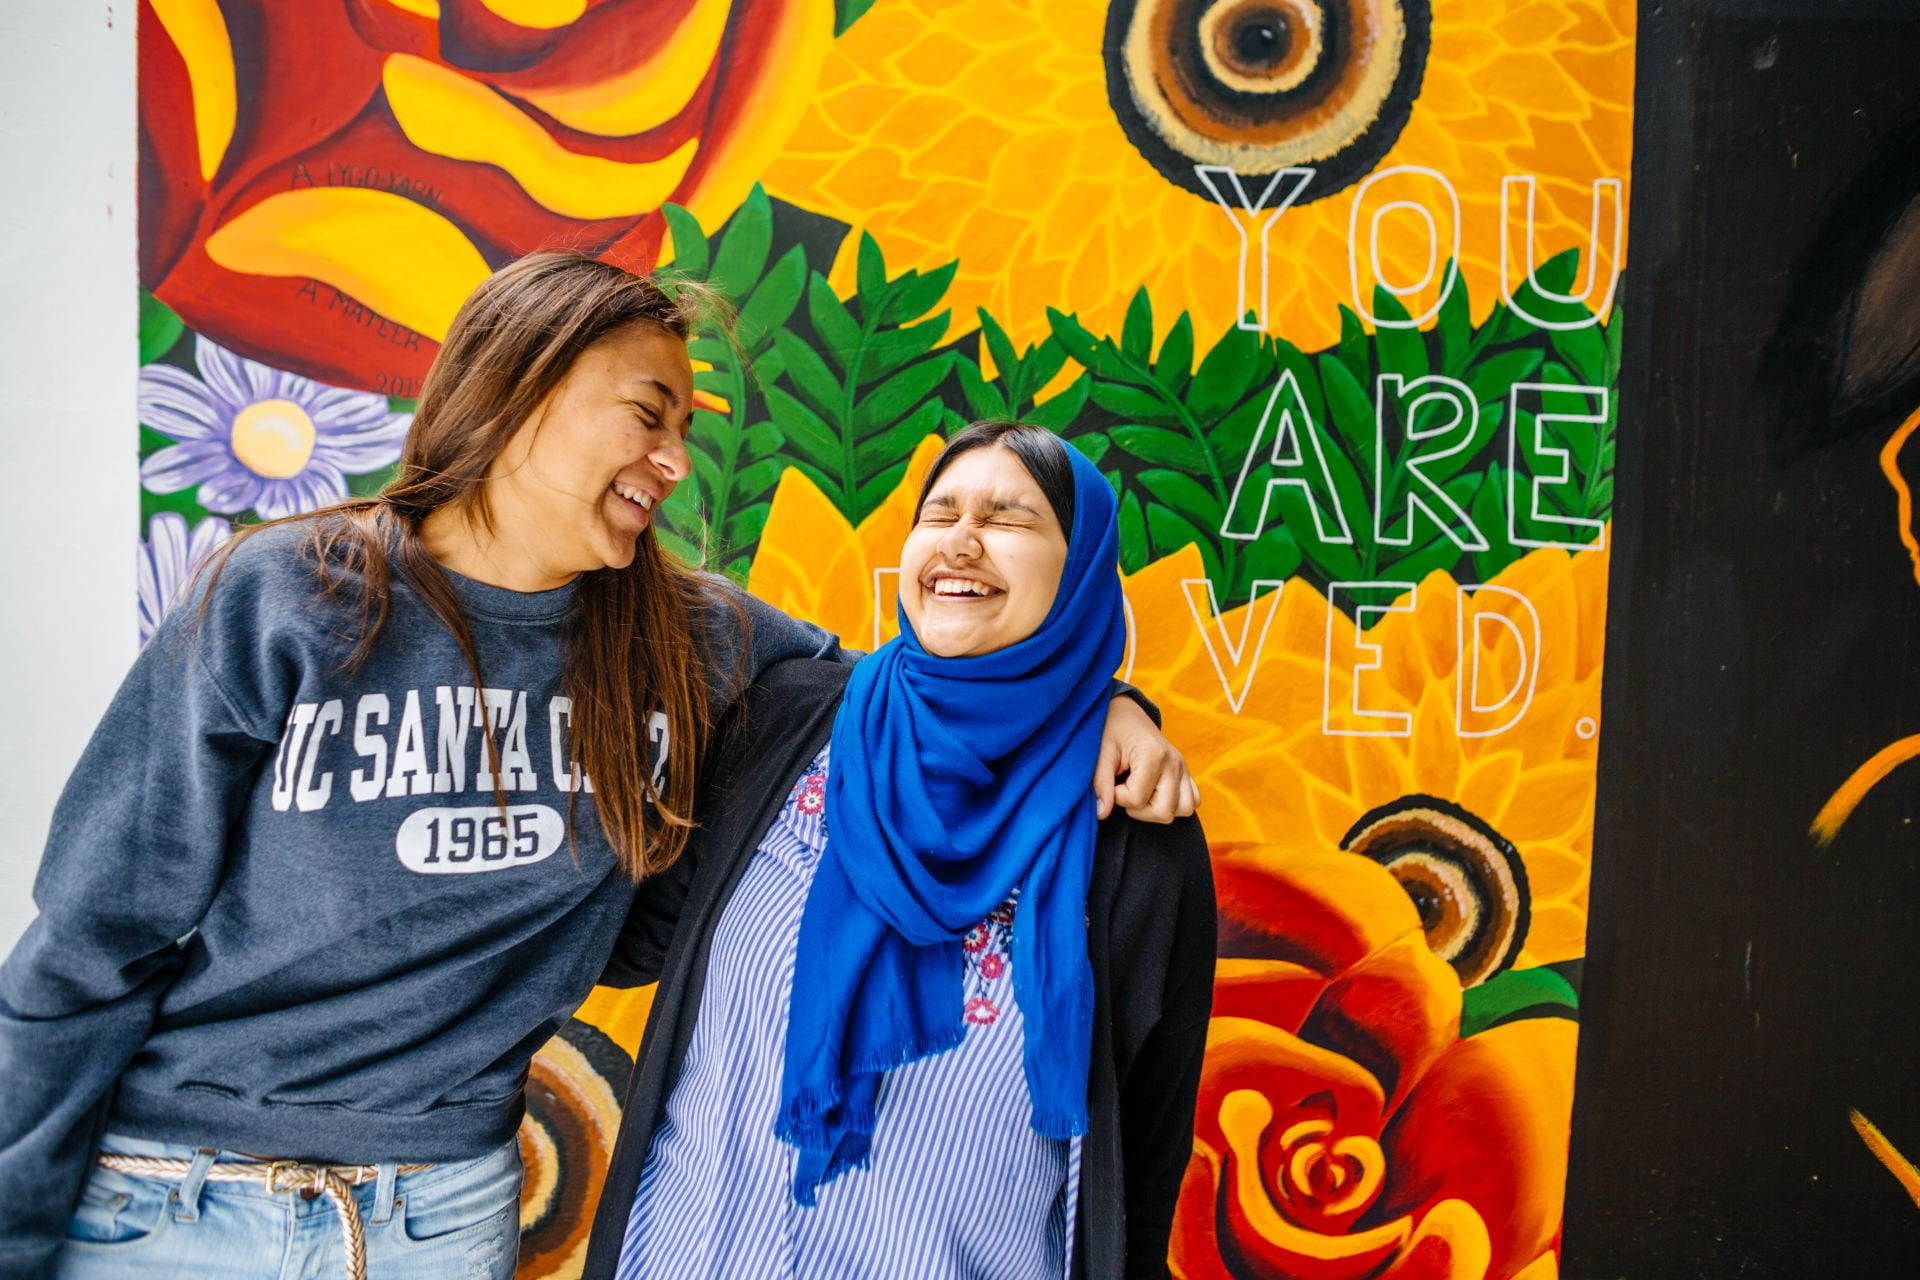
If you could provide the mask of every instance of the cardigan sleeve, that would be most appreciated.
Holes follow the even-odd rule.
[[[1197,821],[1186,819],[1163,829],[1182,869],[1173,944],[1159,1018],[1129,1066],[1120,1094],[1126,1230],[1125,1258],[1127,1279],[1169,1276],[1167,1256],[1177,1197],[1192,1151],[1195,1108],[1211,1012],[1217,929],[1214,884],[1204,835]]]

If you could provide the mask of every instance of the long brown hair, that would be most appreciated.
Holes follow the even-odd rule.
[[[477,688],[483,681],[473,638],[450,580],[422,543],[419,527],[430,513],[452,505],[491,531],[485,483],[490,466],[591,345],[634,324],[651,324],[684,340],[722,307],[707,289],[691,282],[660,282],[572,252],[541,252],[517,260],[488,278],[460,307],[427,376],[395,478],[381,493],[240,531],[213,565],[203,603],[215,587],[226,556],[248,535],[272,524],[305,523],[323,594],[338,599],[347,583],[356,584],[360,628],[345,669],[357,669],[374,652],[388,620],[395,566],[459,643]],[[569,620],[563,679],[573,705],[573,755],[590,779],[601,825],[624,869],[636,879],[665,868],[679,856],[689,835],[695,771],[712,729],[704,650],[693,633],[692,613],[713,604],[695,574],[660,546],[649,524],[628,567],[583,573]],[[646,751],[648,718],[657,708],[666,714],[674,763],[658,787]],[[490,725],[481,734],[490,758],[496,750]]]

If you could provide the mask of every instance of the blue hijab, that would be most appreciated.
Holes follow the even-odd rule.
[[[804,907],[798,941],[807,976],[793,987],[776,1134],[799,1149],[794,1195],[811,1206],[818,1185],[865,1161],[875,1126],[880,1078],[885,1071],[957,1046],[964,1037],[962,935],[1019,889],[1012,947],[1015,991],[1025,1025],[1024,1061],[1035,1132],[1060,1139],[1086,1132],[1093,998],[1086,911],[1096,838],[1095,800],[1090,790],[1113,679],[1124,648],[1123,606],[1117,569],[1116,501],[1109,483],[1077,449],[1062,445],[1074,471],[1074,518],[1060,584],[1051,610],[1033,635],[997,652],[961,658],[938,658],[922,648],[903,609],[899,637],[854,667],[833,730],[826,817],[829,839]]]

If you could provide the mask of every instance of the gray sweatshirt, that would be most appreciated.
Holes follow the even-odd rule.
[[[343,673],[357,623],[349,606],[322,601],[299,525],[256,534],[236,550],[196,627],[197,595],[177,605],[129,673],[60,798],[34,891],[39,913],[0,971],[0,1276],[48,1273],[101,1132],[330,1162],[449,1161],[484,1155],[515,1134],[529,1060],[594,986],[632,899],[570,751],[571,706],[559,682],[572,587],[524,595],[455,577],[486,683],[476,688],[452,635],[397,575],[388,630],[368,663]],[[834,637],[711,580],[714,605],[700,616],[719,701],[743,644],[748,675],[788,657],[844,657]],[[659,717],[647,736],[656,769],[686,767]],[[501,777],[491,774],[481,724],[492,723]],[[747,637],[720,593],[738,596],[751,621]],[[569,850],[566,827],[570,799],[578,848]]]

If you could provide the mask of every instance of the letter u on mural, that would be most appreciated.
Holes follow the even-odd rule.
[[[1558,1272],[1594,814],[1632,121],[1635,8],[1625,0],[146,0],[140,5],[142,618],[149,628],[235,519],[283,516],[377,488],[391,472],[422,377],[460,301],[492,268],[534,249],[570,245],[640,270],[665,265],[719,288],[738,309],[737,341],[698,340],[694,472],[663,510],[668,544],[863,647],[894,635],[893,557],[937,442],[969,419],[1021,417],[1062,432],[1116,487],[1130,635],[1122,674],[1156,702],[1201,784],[1221,909],[1218,976],[1194,1140],[1171,1245],[1176,1276],[1356,1280],[1547,1280]],[[575,1275],[649,995],[600,990],[536,1062],[526,1126],[523,1277]]]

